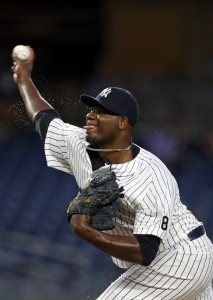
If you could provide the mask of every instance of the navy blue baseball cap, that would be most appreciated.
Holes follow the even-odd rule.
[[[88,107],[91,107],[96,105],[100,105],[108,110],[112,113],[123,116],[128,118],[129,123],[134,127],[138,121],[139,111],[138,105],[136,100],[132,94],[128,91],[124,89],[116,87],[108,87],[103,90],[97,97],[93,97],[85,94],[80,96],[80,101],[81,99],[82,103]]]

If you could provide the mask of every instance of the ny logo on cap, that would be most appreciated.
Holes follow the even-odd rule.
[[[107,97],[110,92],[111,94],[111,88],[107,88],[103,90],[99,95],[106,98]]]

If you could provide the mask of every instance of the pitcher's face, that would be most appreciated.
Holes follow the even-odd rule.
[[[86,141],[93,145],[95,145],[100,148],[100,147],[104,147],[109,148],[109,146],[116,142],[116,139],[119,132],[119,120],[120,116],[113,114],[101,106],[97,105],[98,106],[93,106],[88,114],[87,113],[86,120],[86,126],[84,126],[84,129],[86,129]]]

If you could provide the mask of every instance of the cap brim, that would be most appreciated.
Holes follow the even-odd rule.
[[[86,106],[90,108],[93,106],[96,106],[97,104],[104,108],[110,113],[114,115],[120,115],[120,113],[116,111],[109,105],[107,101],[104,103],[100,100],[89,95],[84,94],[80,96],[80,99],[82,103]]]
[[[91,96],[84,94],[85,95],[81,95],[80,98],[81,102],[86,106],[90,108],[93,106],[98,104],[101,105],[99,101],[97,101],[99,100]]]
[[[100,100],[89,95],[83,94],[85,95],[81,95],[80,98],[81,102],[86,106],[90,108],[93,106],[96,106],[97,104],[106,109],[110,112],[114,114],[120,114],[118,113],[113,110],[112,109],[108,104],[108,102],[104,103]]]

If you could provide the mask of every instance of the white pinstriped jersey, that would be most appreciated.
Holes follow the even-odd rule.
[[[162,252],[166,251],[180,242],[187,239],[187,233],[198,226],[200,224],[190,211],[189,212],[179,199],[179,193],[177,183],[165,165],[154,155],[144,149],[140,148],[139,154],[131,161],[123,164],[113,164],[111,167],[116,174],[118,185],[124,187],[124,197],[120,202],[119,213],[116,219],[117,224],[114,230],[107,232],[111,234],[118,234],[126,236],[136,234],[151,234],[161,238],[161,242],[158,254]],[[45,144],[45,152],[48,166],[73,174],[79,187],[82,188],[86,186],[90,180],[93,173],[90,159],[87,153],[85,145],[85,130],[69,124],[65,124],[61,119],[54,119],[50,124],[47,134]],[[114,262],[119,266],[123,268],[128,268],[133,264],[113,258]],[[104,165],[101,169],[108,169],[110,165]]]

